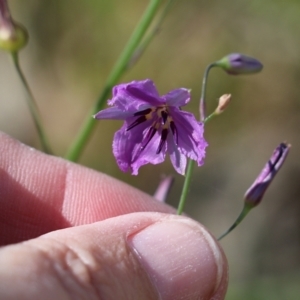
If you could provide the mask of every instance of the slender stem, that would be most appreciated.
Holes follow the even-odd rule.
[[[187,173],[184,182],[184,184],[181,195],[177,211],[177,214],[180,215],[183,211],[187,196],[191,181],[191,177],[194,166],[195,165],[193,160],[189,159],[187,170]],[[210,69],[215,66],[215,63],[211,63],[213,64],[208,65],[206,69],[203,77],[201,94],[200,101],[200,120],[206,124],[209,120],[211,120],[214,114],[213,112],[209,117],[205,118],[205,105],[206,85],[207,79]]]
[[[216,114],[214,111],[213,113],[209,115],[209,116],[205,118],[204,123],[208,122],[209,121],[214,117],[216,116]]]
[[[102,108],[112,88],[117,82],[126,70],[126,67],[134,52],[140,43],[147,30],[151,23],[157,11],[162,0],[151,0],[142,17],[131,36],[128,42],[108,77],[103,90],[99,96],[93,109],[91,113],[88,118],[87,118],[74,142],[67,153],[66,158],[72,161],[77,161],[94,128],[96,123],[92,116],[94,114]]]
[[[200,114],[200,119],[202,123],[206,118],[206,105],[205,98],[206,94],[207,80],[210,69],[216,65],[215,61],[214,63],[212,63],[206,67],[205,72],[203,77],[201,93],[200,102],[200,108],[199,106]]]
[[[218,239],[219,240],[223,239],[224,237],[230,233],[233,229],[237,227],[246,216],[253,207],[254,206],[250,206],[246,204],[245,204],[241,212],[234,223],[230,226],[228,230],[223,233]]]
[[[129,62],[128,61],[127,69],[128,69],[137,62],[156,34],[159,33],[162,24],[164,20],[164,19],[171,8],[171,5],[177,0],[169,0],[167,4],[165,5],[163,10],[155,26],[151,31],[144,39],[135,51],[132,56]]]
[[[77,161],[80,155],[83,150],[84,146],[88,140],[95,126],[95,121],[92,117],[97,111],[101,109],[101,103],[97,102],[90,112],[89,112],[88,116],[84,122],[75,140],[71,146],[65,157],[69,160],[74,162]],[[99,99],[103,99],[102,104],[109,95],[112,87],[106,86],[99,97]]]
[[[186,174],[182,191],[179,203],[177,210],[177,214],[180,215],[182,214],[185,204],[191,181],[191,178],[194,167],[194,160],[189,159],[188,163],[187,170]]]
[[[38,108],[32,92],[20,66],[19,61],[18,53],[16,52],[12,52],[12,59],[17,72],[20,78],[27,95],[26,100],[28,105],[35,125],[39,136],[42,147],[45,153],[51,154],[52,152],[45,134],[42,124]]]

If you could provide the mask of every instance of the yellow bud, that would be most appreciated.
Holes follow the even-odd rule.
[[[226,94],[222,95],[219,99],[218,107],[216,108],[215,113],[216,115],[220,114],[225,110],[229,103],[231,99],[231,94]]]
[[[28,34],[26,30],[22,25],[16,24],[14,22],[13,26],[1,26],[0,29],[0,49],[11,52],[16,52],[23,48],[27,43],[28,39]]]
[[[0,0],[0,49],[2,49],[11,52],[16,52],[25,46],[28,40],[28,35],[26,29],[22,25],[15,22],[14,21],[11,16],[10,13],[7,2],[6,0]]]

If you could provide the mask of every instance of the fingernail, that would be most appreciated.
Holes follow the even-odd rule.
[[[186,218],[175,216],[169,218],[153,224],[133,235],[129,239],[129,245],[133,250],[145,271],[146,271],[161,300],[192,299],[209,299],[218,288],[223,274],[223,257],[219,248],[214,240],[198,223]]]

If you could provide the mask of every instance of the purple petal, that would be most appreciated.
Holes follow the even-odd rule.
[[[124,111],[135,111],[145,109],[152,106],[156,106],[160,105],[164,102],[160,97],[153,82],[148,79],[141,81],[134,81],[126,84],[122,84],[118,85],[113,88],[113,98],[107,102],[109,105],[113,105]]]
[[[180,88],[171,91],[162,97],[166,100],[167,105],[172,106],[180,107],[185,105],[189,102],[190,98],[190,92],[188,89]]]
[[[129,117],[133,115],[133,112],[123,111],[116,107],[111,107],[98,112],[98,113],[93,116],[96,119],[109,119],[124,120]]]
[[[156,190],[153,196],[157,201],[161,202],[165,202],[167,197],[174,182],[174,177],[172,176],[167,176],[160,181],[159,185]]]
[[[179,109],[172,107],[171,114],[173,119],[176,126],[178,137],[178,148],[181,153],[192,159],[197,161],[198,165],[199,166],[203,165],[203,161],[205,156],[205,150],[207,143],[203,136],[204,129],[202,123],[197,122],[193,114],[187,112],[181,111]]]
[[[174,141],[174,136],[171,136],[171,133],[168,138],[168,152],[170,156],[171,161],[174,168],[179,174],[184,175],[185,175],[186,166],[187,162],[186,156],[179,152],[178,148]]]
[[[121,129],[116,132],[114,137],[113,144],[113,152],[117,162],[121,170],[125,172],[131,170],[133,175],[137,175],[138,171],[141,166],[149,163],[153,164],[157,164],[162,162],[165,158],[166,150],[166,145],[162,150],[160,154],[156,154],[160,139],[160,135],[157,133],[154,135],[145,148],[146,149],[141,149],[142,143],[153,121],[154,120],[147,121],[132,129],[128,131],[127,130],[128,125],[136,118],[129,118],[124,124]]]
[[[141,142],[141,136],[136,135],[132,135],[131,132],[126,130],[128,125],[124,124],[121,128],[121,129],[116,132],[114,136],[113,143],[113,153],[116,159],[118,165],[120,169],[124,172],[131,170],[132,157],[132,153],[138,151],[134,148]]]
[[[135,97],[141,101],[151,104],[153,106],[157,106],[162,104],[163,103],[159,96],[154,96],[141,89],[138,87],[132,86],[128,86],[126,89],[127,93],[131,94],[134,98]]]
[[[166,144],[163,146],[161,151],[157,155],[157,150],[159,146],[160,140],[160,135],[157,131],[151,140],[148,144],[143,150],[138,152],[131,165],[132,169],[132,173],[133,175],[137,175],[138,173],[138,169],[142,166],[146,164],[150,163],[155,165],[161,163],[165,160],[166,152]]]

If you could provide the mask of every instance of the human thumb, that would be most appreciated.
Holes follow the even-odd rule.
[[[119,216],[95,223],[56,231],[22,243],[3,247],[0,251],[0,299],[96,299],[109,300],[128,299],[132,300],[153,299],[171,300],[182,299],[224,299],[227,286],[227,263],[224,255],[218,244],[200,224],[186,217],[157,213],[142,212]]]

